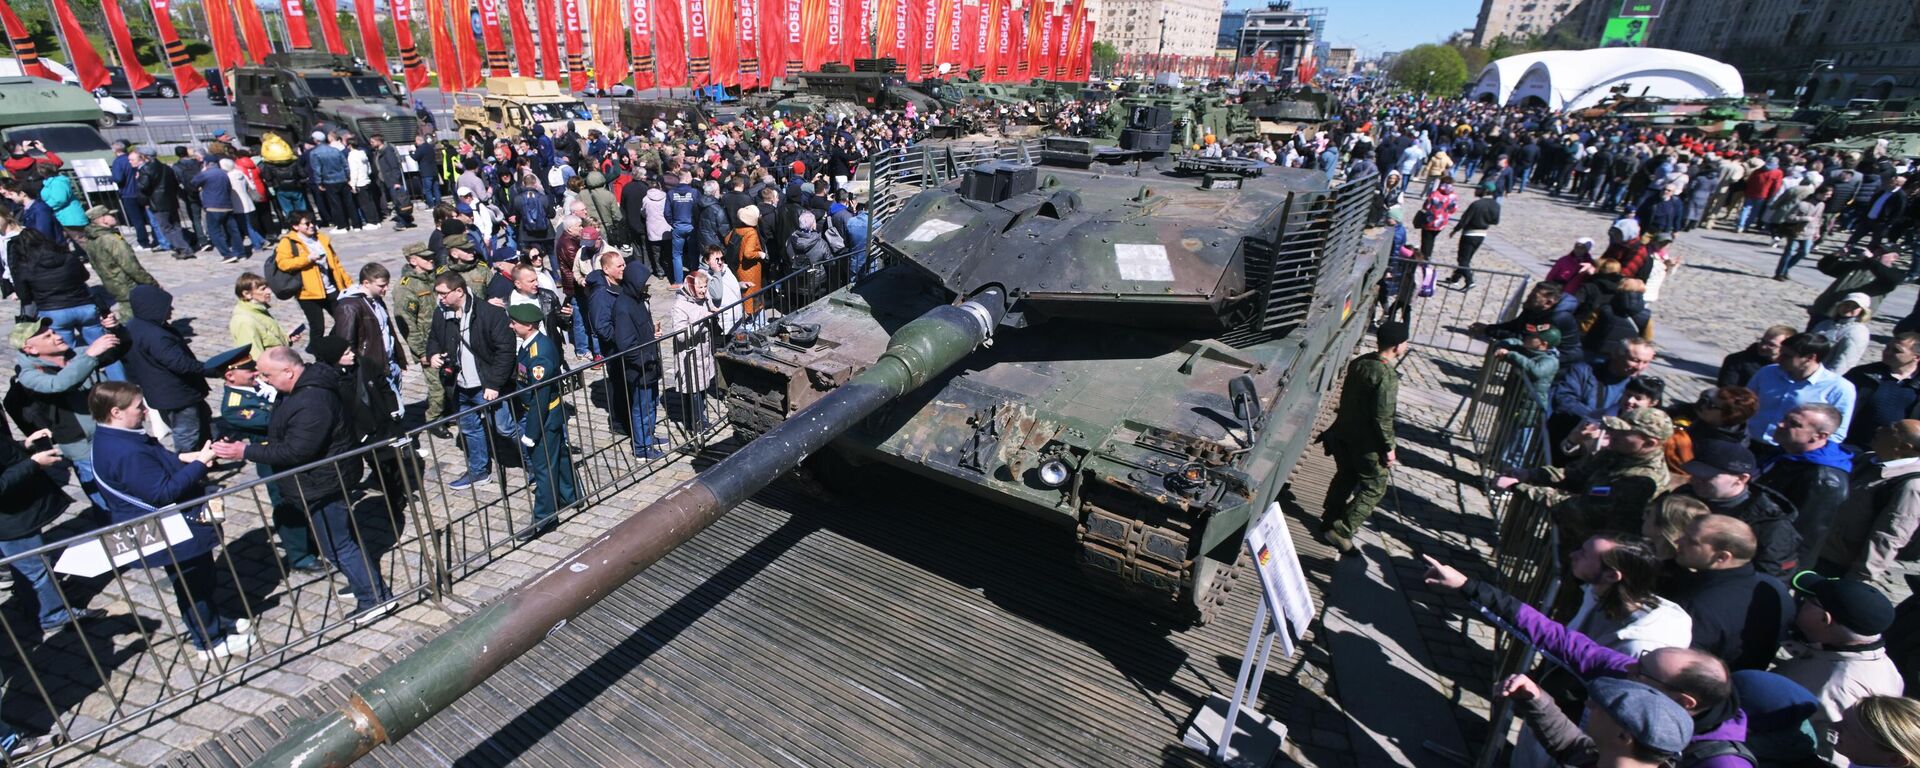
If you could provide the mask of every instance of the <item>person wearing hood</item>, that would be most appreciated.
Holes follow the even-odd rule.
[[[88,211],[89,224],[80,240],[96,275],[105,289],[117,301],[116,310],[123,315],[132,315],[128,297],[134,285],[159,285],[134,255],[132,247],[119,232],[117,216],[105,206],[95,206]]]
[[[615,246],[631,243],[624,210],[608,187],[608,180],[603,172],[594,169],[585,176],[585,194],[581,196],[589,214],[599,224],[599,228],[608,243]]]
[[[646,284],[648,276],[644,270],[636,268],[638,260],[624,262],[615,251],[601,256],[601,264],[607,281],[610,300],[593,302],[594,306],[606,305],[608,313],[594,321],[611,343],[606,355],[615,360],[610,366],[612,380],[625,383],[626,424],[631,435],[634,457],[644,460],[663,459],[665,442],[654,437],[657,422],[662,371],[657,340],[660,335],[655,326]]]
[[[1830,307],[1829,316],[1813,324],[1809,331],[1828,339],[1832,349],[1822,364],[1834,372],[1844,374],[1854,367],[1864,355],[1869,342],[1868,324],[1871,318],[1872,300],[1865,293],[1855,292],[1844,295],[1841,300]]]
[[[810,268],[824,264],[833,258],[833,251],[820,231],[817,218],[811,210],[798,213],[796,228],[784,243],[784,254],[787,268],[795,272],[809,271]],[[824,285],[824,273],[810,273],[797,280],[801,296],[816,296]]]
[[[1471,578],[1430,556],[1423,556],[1428,566],[1423,583],[1437,591],[1458,592],[1474,605],[1501,620],[1504,626],[1565,666],[1582,681],[1638,681],[1658,691],[1681,707],[1692,720],[1691,738],[1679,740],[1682,761],[1691,757],[1690,768],[1755,768],[1757,762],[1747,756],[1748,721],[1732,688],[1732,673],[1727,662],[1702,649],[1675,647],[1656,648],[1636,657],[1606,646],[1545,616],[1538,610],[1479,579]]]
[[[183,335],[172,324],[175,298],[163,289],[149,285],[136,285],[130,295],[133,317],[125,323],[131,342],[124,362],[129,380],[141,387],[148,403],[172,432],[176,452],[196,451],[210,435],[211,413],[206,401],[209,391],[205,366],[193,353]]]
[[[1760,464],[1758,485],[1779,493],[1795,510],[1794,527],[1802,542],[1797,563],[1811,564],[1839,508],[1846,499],[1854,461],[1853,453],[1832,438],[1840,418],[1838,410],[1826,404],[1806,404],[1791,409],[1773,433],[1783,452]]]
[[[717,330],[723,337],[731,334],[744,318],[741,302],[744,286],[727,264],[722,249],[716,247],[708,250],[703,259],[702,268],[710,277],[707,301],[708,310],[717,315]]]
[[[57,222],[63,227],[69,229],[82,229],[87,223],[85,212],[87,207],[85,194],[76,192],[73,179],[65,174],[54,173],[42,178],[40,198],[52,211]]]
[[[346,492],[351,479],[341,473],[341,463],[320,460],[346,453],[353,447],[352,427],[341,416],[347,407],[340,399],[341,377],[334,365],[308,365],[289,346],[269,349],[256,364],[260,379],[279,393],[271,415],[267,439],[259,442],[226,441],[214,443],[212,450],[220,459],[252,461],[278,467],[312,467],[278,479],[284,499],[294,499],[311,516],[313,533],[330,562],[344,573],[358,605],[349,615],[357,623],[379,617],[392,596],[378,570],[377,561],[369,557],[357,537]]]
[[[1738,443],[1708,438],[1693,444],[1694,458],[1683,467],[1690,479],[1676,494],[1693,496],[1706,503],[1711,512],[1740,520],[1749,526],[1758,546],[1750,559],[1753,566],[1760,573],[1782,579],[1799,565],[1802,539],[1796,527],[1797,510],[1783,494],[1773,488],[1752,482],[1759,476],[1759,466],[1752,451]]]

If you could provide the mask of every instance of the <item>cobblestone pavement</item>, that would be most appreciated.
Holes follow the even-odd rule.
[[[401,601],[399,611],[369,626],[348,632],[345,584],[338,576],[287,575],[265,532],[266,501],[259,491],[228,501],[224,585],[239,585],[239,598],[257,617],[256,637],[263,643],[244,659],[255,663],[235,673],[242,660],[200,661],[182,641],[170,587],[159,571],[129,570],[117,578],[64,581],[68,594],[110,612],[111,618],[44,637],[18,637],[69,730],[81,734],[110,719],[127,719],[133,728],[76,745],[59,756],[64,765],[153,765],[175,750],[190,749],[246,718],[278,706],[458,619],[463,613],[508,591],[613,524],[624,511],[655,497],[693,473],[681,455],[640,465],[607,429],[588,389],[576,393],[573,442],[584,451],[576,460],[583,488],[619,491],[570,515],[560,530],[528,545],[512,546],[512,531],[529,521],[520,470],[510,470],[464,494],[443,490],[443,483],[464,470],[463,455],[456,440],[429,439],[422,449],[427,465],[421,484],[431,501],[404,514],[387,514],[376,493],[356,506],[356,519],[368,538],[388,541],[380,566]],[[232,346],[226,327],[234,305],[233,280],[244,271],[261,272],[267,250],[240,264],[224,265],[210,251],[185,262],[141,251],[141,262],[176,299],[175,323],[190,330],[190,346],[203,360]],[[350,275],[377,260],[399,275],[401,246],[426,239],[426,228],[397,233],[389,226],[379,230],[332,235]],[[0,642],[0,664],[11,681],[3,703],[7,717],[41,730],[53,727],[47,704],[19,672],[19,652]],[[446,558],[457,578],[436,601],[431,599],[428,558]],[[417,369],[406,373],[403,392],[417,414],[426,393]],[[49,540],[86,529],[75,506],[48,535]],[[296,304],[276,301],[272,313],[289,329],[303,322]],[[32,626],[20,599],[1,605],[12,626]],[[215,477],[230,487],[254,478],[251,466]],[[663,282],[655,280],[655,309],[663,321],[670,296]],[[231,674],[207,693],[189,692],[196,682]],[[443,537],[422,538],[420,530],[443,530]],[[7,299],[0,310],[13,315],[18,304]],[[419,519],[423,508],[448,519]],[[94,669],[87,654],[101,658],[105,669]]]

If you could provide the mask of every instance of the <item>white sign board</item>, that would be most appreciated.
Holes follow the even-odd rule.
[[[1288,656],[1293,655],[1295,642],[1303,639],[1305,630],[1315,616],[1315,609],[1305,576],[1279,504],[1275,502],[1270,504],[1249,529],[1247,540],[1263,589],[1263,595],[1280,631],[1283,650]]]

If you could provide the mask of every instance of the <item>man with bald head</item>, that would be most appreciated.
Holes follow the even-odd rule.
[[[1765,669],[1771,662],[1794,614],[1791,597],[1781,581],[1756,570],[1753,562],[1759,545],[1751,526],[1738,518],[1715,513],[1694,519],[1676,543],[1675,563],[1684,569],[1664,583],[1662,593],[1686,610],[1693,619],[1693,646],[1727,661],[1734,669]]]
[[[1834,522],[1825,540],[1813,548],[1818,554],[1817,571],[1830,576],[1847,576],[1870,583],[1886,578],[1893,563],[1909,545],[1920,526],[1920,482],[1911,482],[1920,478],[1920,420],[1905,419],[1882,426],[1873,434],[1871,462],[1861,462],[1851,481],[1849,496],[1836,512]]]
[[[1482,580],[1468,578],[1457,570],[1428,556],[1425,584],[1438,590],[1457,591],[1495,616],[1550,657],[1558,660],[1583,680],[1602,678],[1631,678],[1661,691],[1687,711],[1694,721],[1694,734],[1683,755],[1683,763],[1703,768],[1752,768],[1757,764],[1746,749],[1747,720],[1733,696],[1732,674],[1727,664],[1714,654],[1698,648],[1662,648],[1649,651],[1637,658],[1605,647],[1583,634],[1575,632]],[[1499,689],[1509,694],[1530,684],[1519,676],[1503,681]]]

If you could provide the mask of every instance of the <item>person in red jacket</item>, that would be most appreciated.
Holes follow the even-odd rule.
[[[55,153],[48,149],[38,140],[29,140],[16,143],[10,148],[9,155],[0,165],[11,175],[17,178],[36,165],[43,165],[53,168],[59,168],[64,164],[62,159]],[[39,153],[38,157],[34,156],[35,151]]]
[[[1770,159],[1765,162],[1764,167],[1748,176],[1745,183],[1745,200],[1737,219],[1736,232],[1747,232],[1750,217],[1756,228],[1761,226],[1765,207],[1772,198],[1782,188],[1784,173],[1780,170],[1778,160]]]

